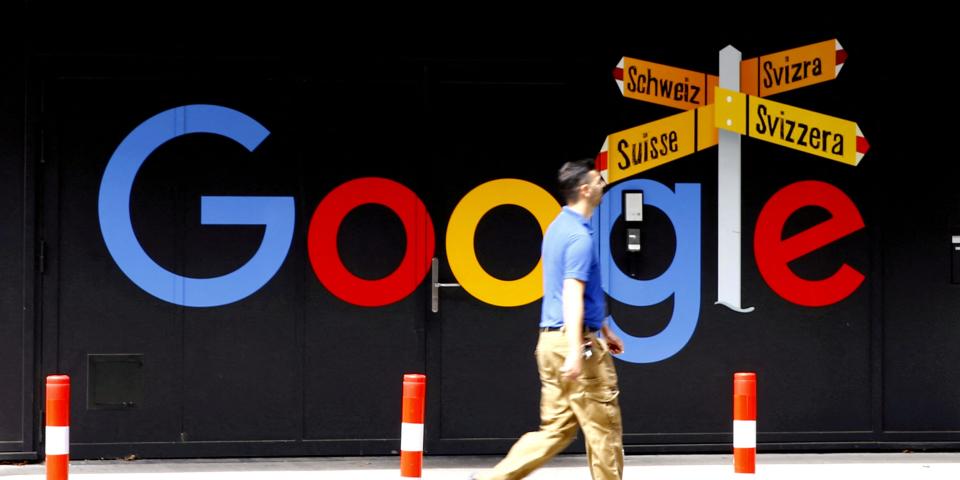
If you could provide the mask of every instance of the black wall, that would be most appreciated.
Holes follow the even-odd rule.
[[[935,28],[922,37],[898,38],[888,33],[898,22],[866,24],[847,17],[774,21],[703,19],[683,26],[637,28],[627,23],[600,36],[584,24],[572,29],[507,20],[474,29],[454,22],[371,25],[321,15],[316,23],[285,21],[282,35],[262,36],[259,29],[216,29],[205,15],[175,16],[169,30],[110,24],[93,12],[28,11],[27,23],[56,32],[6,44],[0,52],[0,188],[0,325],[0,455],[28,458],[42,449],[40,388],[45,374],[66,373],[73,379],[71,451],[75,457],[136,455],[162,457],[382,454],[398,451],[400,378],[405,371],[429,374],[427,451],[431,453],[502,453],[523,432],[537,427],[537,379],[532,353],[539,302],[513,308],[489,305],[460,290],[442,290],[440,313],[430,313],[429,279],[396,304],[370,308],[345,303],[317,280],[308,258],[307,235],[314,208],[338,186],[360,177],[382,177],[401,183],[420,196],[432,221],[441,281],[453,282],[445,243],[447,222],[461,197],[485,181],[517,177],[553,191],[553,172],[563,160],[596,155],[605,135],[677,112],[621,97],[609,72],[622,55],[714,73],[719,49],[733,43],[746,58],[837,37],[850,55],[838,79],[776,96],[778,101],[858,122],[872,147],[860,165],[852,167],[749,139],[743,139],[742,299],[757,311],[742,315],[716,305],[716,149],[707,150],[640,175],[667,184],[701,184],[701,304],[697,331],[682,352],[657,363],[618,363],[628,452],[730,450],[731,373],[745,370],[759,373],[759,438],[761,451],[950,448],[960,446],[960,387],[952,379],[958,366],[957,286],[951,283],[951,235],[960,235],[960,209],[948,122],[932,120],[939,93],[920,72],[939,61]],[[250,115],[272,132],[252,154],[224,139],[201,135],[180,138],[158,149],[137,175],[130,204],[133,226],[150,257],[172,272],[199,277],[222,275],[244,263],[259,245],[263,228],[200,226],[199,195],[270,195],[295,197],[297,216],[291,249],[277,274],[257,293],[239,302],[215,308],[181,308],[145,293],[122,273],[106,250],[97,219],[97,196],[103,170],[116,147],[137,124],[168,108],[195,103],[224,105]],[[825,278],[845,262],[867,277],[852,295],[828,307],[799,307],[774,292],[758,273],[752,241],[760,209],[780,188],[801,180],[825,181],[843,190],[858,207],[867,227],[791,264],[805,278]],[[382,278],[399,266],[409,239],[397,217],[384,207],[368,204],[347,215],[338,234],[339,255],[349,270],[364,279]],[[521,208],[506,206],[491,211],[479,224],[474,244],[482,266],[497,278],[517,279],[536,264],[541,231]],[[649,208],[640,278],[655,278],[669,266],[676,243],[668,217]],[[611,310],[633,335],[652,336],[665,326],[674,306],[669,300],[647,308],[611,302]],[[94,369],[119,368],[119,396],[137,399],[133,406],[96,407]],[[789,219],[787,236],[826,220],[826,212],[810,208]],[[81,33],[70,15],[89,20]]]

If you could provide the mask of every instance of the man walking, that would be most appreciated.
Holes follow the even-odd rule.
[[[623,352],[623,343],[604,322],[606,311],[595,238],[590,226],[590,217],[602,199],[604,181],[589,159],[564,164],[558,174],[559,188],[567,203],[544,235],[542,251],[544,294],[536,354],[541,382],[540,430],[526,434],[517,441],[503,460],[491,471],[473,475],[476,480],[510,480],[524,478],[570,444],[576,436],[578,423],[584,433],[588,462],[593,480],[620,480],[623,470],[622,426],[618,400],[619,388],[611,354]]]

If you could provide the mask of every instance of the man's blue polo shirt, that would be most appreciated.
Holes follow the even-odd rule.
[[[596,237],[590,226],[589,220],[567,207],[563,207],[561,212],[548,228],[544,237],[542,250],[544,294],[540,327],[558,327],[563,325],[562,299],[563,280],[570,277],[585,282],[584,316],[585,326],[591,329],[599,329],[605,317],[605,297],[602,288]]]

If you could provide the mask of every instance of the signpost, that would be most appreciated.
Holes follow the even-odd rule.
[[[742,314],[753,311],[753,307],[742,307],[740,298],[741,196],[740,142],[743,135],[853,166],[857,166],[870,147],[857,123],[762,98],[835,79],[846,61],[847,53],[835,38],[746,60],[742,60],[739,51],[730,45],[719,54],[719,76],[627,57],[622,58],[612,73],[624,97],[685,110],[681,113],[611,134],[606,139],[596,159],[597,169],[608,182],[614,183],[718,144],[718,303]]]

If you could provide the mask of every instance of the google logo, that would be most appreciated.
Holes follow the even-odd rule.
[[[293,196],[201,196],[201,225],[262,225],[266,228],[259,248],[245,264],[224,276],[194,279],[167,270],[151,259],[137,239],[130,218],[130,196],[137,173],[151,153],[166,142],[187,134],[212,134],[229,138],[253,152],[271,132],[243,112],[216,105],[193,104],[168,109],[142,122],[121,141],[108,162],[101,181],[98,202],[100,229],[109,253],[123,273],[142,290],[163,301],[187,307],[215,307],[236,302],[256,293],[276,274],[290,250],[296,216]],[[673,190],[653,180],[633,179],[614,185],[591,222],[600,236],[600,259],[610,267],[603,270],[603,289],[614,299],[633,306],[651,306],[673,297],[674,310],[668,326],[652,337],[634,337],[621,330],[612,316],[607,320],[628,346],[619,359],[640,364],[661,361],[679,352],[692,337],[700,313],[701,269],[701,200],[699,184],[677,184]],[[415,290],[427,274],[435,249],[435,232],[429,213],[420,198],[406,186],[388,179],[366,177],[351,180],[335,188],[320,201],[310,220],[307,242],[309,259],[317,279],[335,296],[356,306],[377,307],[400,301]],[[845,263],[834,275],[822,280],[799,279],[786,263],[864,227],[855,204],[840,190],[824,182],[804,181],[787,186],[769,200],[759,215],[754,244],[760,274],[781,297],[803,306],[825,306],[846,298],[863,282],[864,276]],[[446,252],[451,271],[466,291],[486,304],[508,307],[530,304],[542,296],[540,262],[523,278],[503,281],[486,273],[476,256],[473,243],[476,227],[485,214],[499,205],[517,205],[532,214],[544,231],[561,208],[549,192],[532,183],[516,179],[499,179],[484,183],[466,194],[453,211],[447,225]],[[644,190],[646,204],[663,211],[672,223],[677,240],[674,259],[661,276],[643,281],[626,276],[612,261],[609,250],[612,220],[620,216],[620,198],[624,190]],[[401,220],[408,240],[401,264],[385,278],[370,280],[353,275],[341,261],[337,248],[337,231],[344,218],[355,208],[372,202],[390,208]],[[818,206],[830,212],[833,218],[789,239],[780,238],[784,224],[792,213],[805,206]]]

